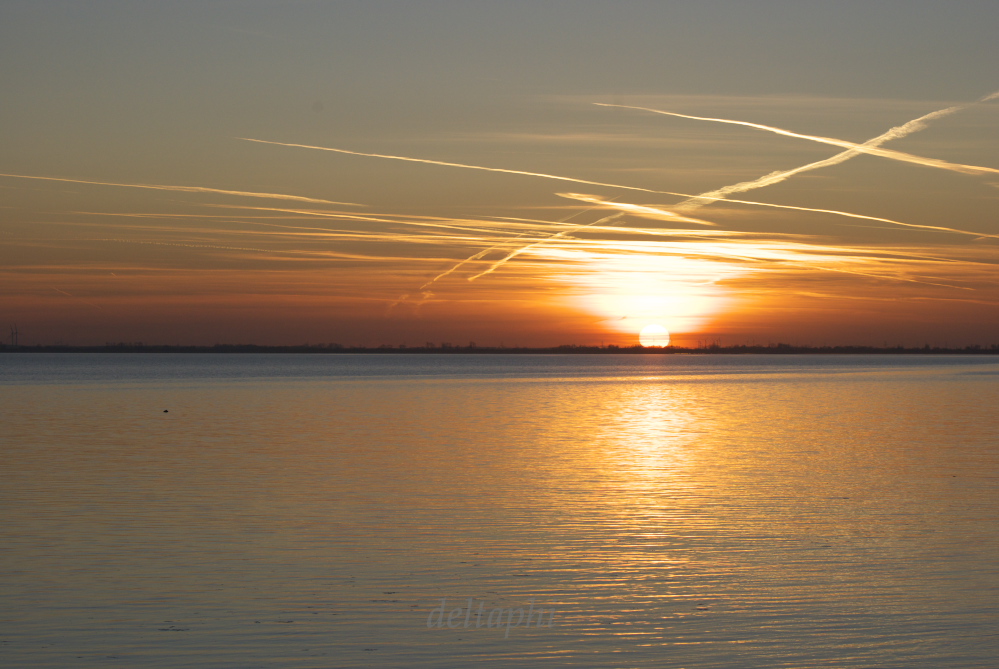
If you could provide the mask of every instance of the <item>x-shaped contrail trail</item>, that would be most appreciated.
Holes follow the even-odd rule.
[[[851,148],[829,158],[784,171],[776,171],[752,181],[738,183],[705,193],[695,198],[691,198],[680,203],[677,208],[681,210],[695,209],[715,201],[719,198],[725,198],[730,194],[741,193],[779,183],[797,174],[839,164],[864,153],[860,148]],[[901,138],[925,128],[928,121],[943,117],[964,108],[963,106],[955,106],[935,111],[891,129],[884,133],[863,143],[860,147],[877,147],[890,140]]]
[[[599,106],[630,109],[682,118],[751,127],[781,135],[841,147],[847,150],[828,159],[797,168],[786,173],[776,172],[753,182],[731,186],[716,192],[743,192],[750,189],[776,183],[793,174],[839,163],[860,154],[869,154],[900,161],[974,175],[999,174],[999,169],[961,164],[880,148],[884,142],[902,137],[924,128],[927,121],[945,116],[975,104],[999,98],[999,90],[974,102],[935,111],[892,129],[880,136],[860,144],[838,139],[799,133],[771,126],[738,120],[688,115],[646,107],[605,103],[593,103]]]

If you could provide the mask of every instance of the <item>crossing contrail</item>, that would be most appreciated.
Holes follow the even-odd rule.
[[[425,291],[432,285],[441,279],[451,274],[469,262],[480,259],[500,246],[491,246],[465,259],[458,262],[448,269],[429,280],[418,289],[421,291]]]
[[[860,144],[833,138],[798,133],[780,128],[744,121],[720,118],[694,116],[645,107],[604,103],[593,103],[599,106],[632,109],[681,118],[744,126],[758,129],[789,137],[812,141],[885,158],[972,175],[999,174],[999,169],[955,163],[932,158],[928,158],[882,148],[868,143]],[[999,91],[977,100],[977,102],[985,102],[999,97]]]
[[[439,274],[419,288],[423,291],[439,280],[451,274],[455,271],[469,262],[480,259],[492,251],[505,245],[493,245],[455,264],[450,268]],[[562,224],[591,209],[575,212],[557,221],[557,224]],[[524,251],[526,248],[522,248],[507,256],[500,264],[505,262],[516,255]],[[602,221],[597,221],[583,226],[577,226],[575,229],[579,227],[588,227],[596,225]],[[547,238],[550,239],[561,236],[565,232],[561,232]],[[514,239],[520,238],[529,233],[522,233],[521,235],[517,235]],[[602,220],[610,221],[616,218],[612,216]],[[536,246],[536,243],[528,246]],[[471,279],[477,278],[481,274]],[[489,270],[493,271],[495,267]]]
[[[651,206],[605,200],[596,196],[574,193],[556,193],[560,196],[596,205],[605,208],[617,209],[626,213],[631,213],[646,218],[676,222],[685,222],[708,226],[717,226],[716,223],[700,219],[687,217],[669,210]]]
[[[533,248],[569,234],[583,228],[604,224],[620,218],[624,215],[622,211],[587,224],[577,225],[543,239],[516,249],[503,258],[497,261],[484,271],[468,278],[470,282],[495,271],[515,257]]]
[[[680,203],[675,207],[682,210],[696,209],[720,198],[725,198],[728,194],[740,193],[776,184],[798,174],[809,171],[839,164],[864,153],[860,148],[852,148],[828,158],[785,171],[776,171],[752,181],[738,183],[705,193]],[[888,141],[901,138],[925,128],[928,121],[943,117],[965,108],[969,105],[951,107],[935,111],[891,129],[884,133],[863,143],[861,147],[877,147]]]

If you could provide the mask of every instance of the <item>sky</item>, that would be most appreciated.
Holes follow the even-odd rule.
[[[999,99],[999,5],[992,0],[922,1],[699,0],[695,2],[563,0],[95,2],[4,1],[0,12],[0,336],[16,326],[20,344],[279,344],[531,346],[637,344],[642,329],[660,325],[678,346],[751,344],[955,346],[999,343]]]

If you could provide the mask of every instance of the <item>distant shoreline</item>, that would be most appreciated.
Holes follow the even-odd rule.
[[[988,347],[977,345],[960,348],[924,347],[917,348],[856,346],[797,346],[783,343],[765,346],[712,346],[694,348],[680,347],[643,347],[638,345],[629,347],[564,345],[553,347],[490,347],[445,345],[432,347],[399,347],[395,346],[363,347],[342,346],[337,344],[281,346],[219,344],[210,346],[150,345],[138,343],[121,343],[96,346],[43,345],[24,345],[16,346],[0,344],[0,353],[158,353],[217,354],[224,353],[261,354],[417,354],[440,355],[495,354],[557,354],[580,355],[618,354],[689,355],[789,354],[852,354],[919,355],[945,354],[958,355],[999,355],[999,345],[994,344]]]

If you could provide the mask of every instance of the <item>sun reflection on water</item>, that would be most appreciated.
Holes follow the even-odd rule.
[[[606,421],[597,440],[609,446],[605,454],[612,458],[617,480],[625,481],[630,492],[660,493],[671,487],[689,488],[694,457],[691,447],[696,435],[696,425],[702,421],[694,415],[689,398],[668,383],[642,383],[628,388],[611,399],[606,406]]]

